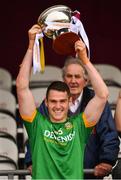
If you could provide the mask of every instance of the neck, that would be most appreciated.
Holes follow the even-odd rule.
[[[56,123],[62,123],[66,122],[67,118],[67,117],[61,120],[57,120],[50,117],[51,122]]]
[[[78,94],[71,94],[71,99],[73,104],[75,101],[76,100],[80,97],[78,96],[82,96],[83,90]]]
[[[76,95],[72,95],[72,103],[74,103],[77,98],[78,98],[80,94]]]

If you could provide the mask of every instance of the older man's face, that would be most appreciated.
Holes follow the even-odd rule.
[[[84,87],[86,83],[85,79],[84,78],[84,71],[82,67],[80,65],[76,64],[72,64],[68,65],[68,66],[66,70],[66,73],[64,77],[64,80],[67,84],[69,86],[72,97],[75,96],[77,96],[78,97]]]

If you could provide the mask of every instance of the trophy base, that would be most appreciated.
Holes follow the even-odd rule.
[[[61,35],[57,36],[55,40],[53,40],[53,48],[56,53],[63,55],[71,55],[75,54],[75,52],[74,45],[76,41],[80,39],[78,35],[76,33],[72,32],[67,32],[63,33]]]

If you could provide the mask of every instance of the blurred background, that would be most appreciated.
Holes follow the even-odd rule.
[[[30,27],[37,22],[38,17],[42,11],[49,7],[54,5],[61,4],[69,6],[73,10],[78,10],[81,14],[81,20],[83,24],[89,39],[90,44],[91,56],[91,61],[94,63],[105,63],[114,65],[121,69],[121,17],[120,0],[76,0],[72,1],[66,0],[58,0],[58,4],[56,0],[46,0],[42,1],[38,0],[26,0],[22,1],[14,0],[5,0],[1,2],[0,9],[0,21],[1,25],[0,30],[0,67],[3,67],[10,71],[10,72],[15,80],[18,72],[19,66],[26,51],[28,43],[28,36],[27,32]],[[62,67],[64,63],[65,57],[57,54],[53,51],[52,46],[52,40],[48,39],[49,38],[44,37],[45,55],[45,60],[47,65],[55,65],[59,67]]]

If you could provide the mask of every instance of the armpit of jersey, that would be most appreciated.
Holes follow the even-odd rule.
[[[31,123],[34,119],[37,112],[36,108],[35,111],[30,115],[32,116],[21,115],[21,116],[23,120]]]
[[[92,120],[94,121],[89,121],[86,117],[86,116],[83,112],[82,117],[84,121],[85,127],[91,127],[95,126],[96,122],[97,121]]]

